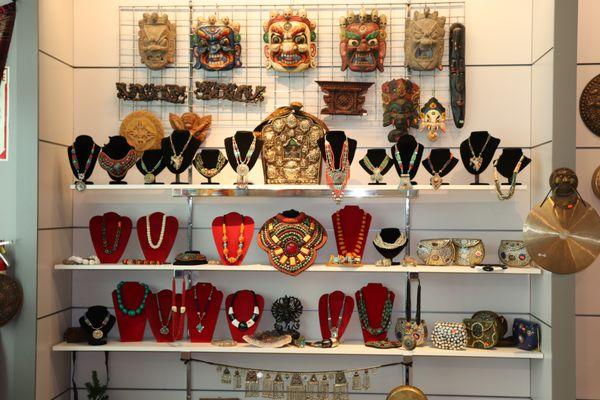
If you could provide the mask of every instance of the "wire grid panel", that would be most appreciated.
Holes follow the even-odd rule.
[[[447,107],[447,119],[451,119],[448,68],[448,30],[452,23],[464,23],[464,1],[446,1],[442,2],[426,2],[428,7],[446,17],[446,33],[442,71],[413,72],[409,74],[404,65],[404,51],[405,17],[409,11],[423,10],[425,3],[386,2],[362,3],[367,12],[374,8],[388,17],[387,36],[387,50],[384,72],[358,73],[350,71],[341,71],[341,58],[339,52],[339,18],[350,11],[359,12],[361,5],[336,4],[312,4],[304,6],[310,19],[317,23],[317,68],[294,74],[282,73],[265,68],[263,33],[263,22],[268,20],[271,9],[281,10],[287,7],[280,4],[233,4],[229,5],[201,4],[162,7],[120,6],[120,58],[119,78],[121,82],[133,83],[177,84],[191,87],[188,95],[193,99],[187,104],[172,104],[164,102],[142,102],[120,101],[120,120],[134,110],[143,109],[155,112],[166,125],[170,112],[179,113],[191,110],[202,115],[211,114],[214,123],[223,128],[240,127],[251,129],[278,107],[289,105],[293,101],[302,102],[305,111],[321,117],[331,129],[343,129],[350,121],[353,127],[361,129],[381,128],[383,109],[381,101],[381,85],[388,80],[408,77],[421,87],[421,103],[434,96]],[[198,17],[205,17],[214,14],[220,17],[226,16],[241,25],[242,67],[227,71],[209,71],[192,69],[190,57],[190,37],[191,27]],[[176,63],[162,70],[154,71],[147,68],[141,62],[138,50],[138,22],[146,12],[166,13],[177,26],[177,44]],[[317,84],[316,80],[354,81],[375,83],[367,92],[365,106],[368,114],[361,116],[342,116],[318,115],[324,106],[323,95]],[[195,81],[211,80],[219,82],[266,86],[265,101],[261,103],[243,103],[224,100],[198,100],[194,98]]]

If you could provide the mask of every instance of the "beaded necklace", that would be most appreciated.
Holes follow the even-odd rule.
[[[378,233],[373,241],[373,244],[378,247],[383,249],[392,250],[396,249],[402,246],[406,243],[407,239],[405,235],[406,234],[400,233],[399,237],[394,241],[395,242],[389,243],[384,241],[380,233]]]
[[[104,337],[104,333],[102,329],[105,328],[108,323],[110,319],[110,314],[107,310],[107,314],[105,317],[102,321],[99,327],[97,327],[93,326],[87,315],[84,315],[84,321],[87,326],[92,329],[92,336],[95,340],[99,340],[103,338]]]
[[[363,253],[367,235],[367,213],[363,211],[359,229],[356,240],[352,249],[352,251],[348,251],[346,246],[345,235],[341,219],[340,212],[334,213],[335,227],[336,240],[339,247],[340,252],[342,256],[359,256]]]
[[[326,139],[324,140],[327,170],[326,173],[326,179],[329,186],[332,190],[332,195],[337,204],[341,201],[345,187],[349,178],[350,169],[349,168],[349,148],[348,139],[346,138],[343,144],[340,159],[340,167],[336,169],[335,156],[331,144]]]
[[[330,336],[332,340],[337,340],[338,338],[342,323],[346,305],[346,299],[345,294],[342,303],[342,307],[339,314],[337,323],[334,327],[332,324],[332,319],[330,299],[330,295],[328,293],[326,302],[327,304],[327,315],[328,325],[330,332]]]
[[[260,316],[260,312],[258,304],[258,300],[256,294],[252,290],[251,294],[252,293],[254,300],[253,314],[248,320],[244,321],[239,321],[236,316],[234,312],[235,301],[239,292],[234,293],[232,300],[227,312],[228,317],[232,325],[242,331],[246,331],[254,325]]]
[[[254,153],[256,144],[256,136],[254,136],[249,148],[243,160],[242,160],[240,151],[234,134],[232,137],[232,145],[235,158],[237,166],[236,167],[236,172],[238,175],[238,180],[237,184],[239,188],[243,188],[247,187],[246,177],[249,173],[250,169],[249,165],[248,165]]]
[[[244,234],[245,230],[244,220],[244,216],[242,214],[241,219],[240,230],[239,234],[238,239],[237,253],[235,257],[229,257],[230,250],[228,244],[227,226],[225,220],[225,216],[223,216],[222,230],[223,254],[225,258],[229,264],[233,264],[237,263],[244,253],[243,250],[244,248],[245,238]]]
[[[121,281],[117,286],[116,291],[117,300],[118,304],[118,307],[123,314],[128,316],[133,317],[142,313],[145,308],[147,298],[150,293],[150,289],[148,285],[144,283],[137,283],[144,287],[144,294],[139,306],[135,309],[129,309],[124,306],[123,301],[121,290],[125,282]]]
[[[509,191],[503,194],[501,185],[499,181],[500,180],[499,175],[497,168],[497,164],[498,160],[495,160],[493,164],[494,170],[494,180],[496,192],[500,200],[506,200],[510,199],[514,195],[518,173],[519,173],[523,160],[525,159],[525,155],[521,155],[521,156],[514,169],[511,177],[511,181]]]
[[[366,330],[372,335],[376,336],[384,333],[388,330],[391,318],[392,310],[391,292],[386,288],[386,298],[382,312],[382,315],[380,327],[375,328],[371,326],[369,320],[364,295],[362,292],[362,288],[358,293],[358,306],[359,316],[361,323],[362,327]]]
[[[367,154],[363,159],[364,164],[371,173],[370,178],[371,183],[379,183],[383,181],[383,177],[382,173],[386,168],[391,158],[386,154],[382,162],[376,167],[372,163]]]
[[[158,294],[154,294],[156,300],[158,311],[158,316],[161,327],[159,331],[161,335],[168,335],[170,332],[169,326],[171,322],[173,313],[173,307],[170,307],[166,325],[163,321],[164,321],[162,314],[162,311],[160,303]]]
[[[205,178],[209,179],[215,176],[223,169],[227,162],[227,160],[221,152],[219,151],[216,164],[214,168],[207,168],[205,165],[200,152],[193,160],[194,165],[200,174]]]
[[[141,164],[141,168],[144,173],[144,182],[147,184],[155,183],[156,177],[154,173],[160,167],[162,163],[162,158],[158,160],[158,161],[151,170],[148,170],[148,169],[145,163],[142,155],[140,159]]]
[[[90,167],[93,160],[94,155],[96,148],[96,143],[92,143],[92,148],[89,155],[87,160],[83,171],[80,170],[80,165],[76,153],[75,146],[72,146],[70,151],[71,159],[74,168],[77,173],[77,177],[79,181],[83,181]]]
[[[404,166],[398,146],[397,142],[395,145],[395,150],[394,155],[401,172],[401,175],[410,175],[414,167],[415,161],[417,157],[419,149],[419,145],[417,144],[415,149],[410,159],[408,168],[404,171]]]
[[[184,159],[183,154],[186,150],[190,143],[194,135],[188,132],[189,136],[180,153],[178,154],[175,148],[172,137],[173,135],[169,136],[169,140],[171,148],[173,154],[170,158],[171,165],[173,166],[175,170],[179,170],[181,168]]]
[[[162,216],[161,228],[158,242],[154,243],[152,239],[151,230],[150,215],[145,216],[146,228],[146,233],[147,241],[149,245],[152,249],[156,250],[160,248],[163,242],[166,228],[166,222],[167,218],[164,213]]]
[[[102,249],[105,254],[113,254],[117,249],[119,245],[122,228],[122,222],[120,217],[117,223],[117,227],[115,235],[112,246],[112,248],[108,248],[107,229],[107,224],[105,216],[103,214],[101,224],[101,231]]]
[[[446,169],[454,158],[451,152],[448,159],[440,169],[436,171],[429,157],[428,156],[427,161],[432,173],[432,177],[430,179],[430,183],[432,187],[436,190],[443,184],[443,180],[440,174]]]
[[[123,158],[119,159],[112,159],[106,152],[102,151],[100,152],[98,160],[99,165],[111,175],[117,178],[123,178],[126,174],[129,169],[137,162],[138,157],[136,151],[132,148]]]
[[[207,297],[206,303],[204,308],[202,312],[200,312],[200,304],[197,291],[199,286],[197,284],[193,291],[196,313],[198,319],[198,323],[196,326],[197,333],[201,333],[205,327],[203,323],[203,320],[210,306],[212,298],[214,291],[214,286],[211,285],[210,291]],[[232,303],[233,306],[233,300]]]
[[[478,155],[475,154],[471,141],[471,136],[467,140],[471,156],[469,160],[469,164],[473,167],[474,171],[478,172],[483,164],[483,159],[482,155],[484,152],[490,140],[491,136],[488,132],[486,140],[480,151]]]

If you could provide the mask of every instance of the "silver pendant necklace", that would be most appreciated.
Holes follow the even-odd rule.
[[[100,340],[104,337],[104,333],[102,329],[105,328],[108,323],[110,319],[110,312],[109,314],[108,311],[106,316],[103,320],[100,325],[100,327],[96,327],[92,325],[91,321],[89,320],[87,316],[84,316],[84,321],[86,325],[92,329],[92,337],[96,340]]]
[[[480,151],[478,155],[475,154],[471,141],[471,136],[467,140],[468,144],[471,155],[469,162],[473,169],[477,172],[480,170],[483,163],[483,159],[482,155],[484,152],[490,140],[491,136],[488,132],[486,140]]]
[[[168,318],[166,324],[163,321],[162,311],[161,308],[158,294],[155,294],[156,303],[157,303],[159,321],[161,326],[160,331],[159,329],[160,334],[164,335],[168,335],[170,332],[169,325],[170,325],[173,313],[173,307],[170,308]]]
[[[154,173],[160,166],[162,163],[162,158],[160,159],[159,160],[157,164],[151,169],[153,170],[148,170],[148,169],[143,159],[143,154],[141,158],[140,157],[141,165],[142,169],[144,173],[144,183],[146,184],[150,184],[155,183],[156,177]]]
[[[330,308],[331,307],[330,302],[330,296],[328,293],[327,298],[327,315],[328,325],[330,332],[330,337],[332,341],[337,341],[339,336],[339,332],[341,328],[342,323],[346,304],[346,298],[344,294],[342,303],[342,307],[340,311],[336,325],[332,327],[332,316]]]
[[[211,288],[205,304],[205,306],[202,312],[200,312],[200,305],[197,292],[198,284],[193,290],[197,319],[198,317],[198,323],[196,326],[196,330],[199,334],[204,330],[205,326],[203,320],[205,316],[208,311],[212,298],[214,291],[214,286],[211,285]]]
[[[191,141],[193,136],[190,133],[189,136],[187,140],[180,153],[178,154],[176,150],[172,139],[172,134],[169,138],[170,144],[173,155],[171,155],[170,159],[171,165],[175,168],[173,169],[178,170],[181,168],[184,159],[183,154],[187,149],[187,148]]]
[[[234,135],[232,138],[232,145],[235,158],[237,166],[236,167],[236,171],[238,178],[237,184],[239,188],[246,188],[248,183],[246,178],[250,170],[249,163],[254,153],[256,144],[256,137],[254,136],[249,148],[243,160],[241,157],[241,153]]]

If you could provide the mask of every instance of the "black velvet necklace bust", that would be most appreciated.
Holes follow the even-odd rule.
[[[189,130],[174,130],[170,136],[162,139],[161,142],[161,147],[163,155],[163,162],[168,170],[176,175],[176,181],[173,183],[180,184],[186,183],[180,181],[179,175],[191,166],[193,158],[200,146],[201,142],[190,134]]]
[[[382,180],[386,173],[387,174],[393,165],[389,156],[384,148],[377,148],[375,149],[368,149],[365,156],[359,161],[360,166],[371,176],[371,181],[368,185],[387,185]],[[376,170],[372,170],[367,164],[367,159],[371,166]],[[382,165],[387,159],[387,164],[382,167]]]
[[[156,178],[166,167],[164,160],[163,153],[162,149],[151,149],[143,152],[139,160],[137,161],[136,166],[142,175],[144,175],[144,180],[145,184],[163,184],[159,182],[156,182]]]
[[[241,161],[245,161],[251,146],[251,145],[255,137],[253,132],[249,131],[237,131],[233,137],[228,137],[224,141],[225,149],[227,158],[231,167],[237,174],[237,169],[239,164],[235,155],[233,143],[233,138],[235,138],[235,141],[239,150],[239,156]],[[253,152],[245,164],[248,166],[248,173],[254,167],[261,153],[263,145],[263,141],[256,137],[255,147]]]
[[[470,174],[474,175],[474,182],[470,185],[488,185],[488,183],[482,183],[479,181],[481,173],[485,171],[492,162],[494,154],[500,143],[500,139],[493,137],[486,131],[475,131],[470,134],[469,138],[463,141],[460,145],[460,151],[461,159],[465,168]],[[477,163],[480,168],[475,168]],[[472,146],[473,152],[470,151]]]
[[[517,164],[522,156],[523,156],[523,152],[521,148],[505,148],[500,155],[497,161],[496,165],[496,169],[500,175],[506,178],[507,182],[503,183],[503,185],[510,185],[512,176]],[[524,157],[518,172],[520,172],[526,168],[530,163],[531,159],[527,157]],[[521,185],[517,181],[516,185]]]
[[[134,148],[133,146],[129,145],[125,137],[121,136],[109,136],[109,142],[102,147],[102,152],[112,160],[122,160],[127,157]],[[116,176],[109,170],[106,171],[112,180],[109,184],[127,184],[127,182],[123,180],[126,175],[128,170],[133,167],[136,163],[129,165],[125,164],[121,164],[122,167],[128,169],[120,176]],[[98,156],[102,158],[102,155]]]
[[[374,241],[373,245],[379,253],[383,257],[392,261],[392,265],[399,265],[399,262],[393,262],[393,259],[399,255],[406,246],[408,242],[406,241],[402,244],[396,247],[392,248],[386,248],[378,246]],[[392,244],[398,240],[402,234],[401,230],[397,228],[382,228],[379,233],[379,236],[385,244]]]
[[[391,146],[391,150],[393,162],[398,175],[399,176],[407,172],[411,180],[411,184],[417,184],[413,180],[417,173],[422,157],[424,151],[424,147],[422,144],[418,143],[414,136],[407,134],[399,137],[395,145]],[[412,168],[410,166],[411,159],[416,150],[416,156]],[[401,161],[401,165],[398,161],[397,153],[399,154]]]
[[[194,166],[198,172],[208,180],[207,182],[203,182],[200,184],[220,184],[217,182],[213,182],[212,178],[218,174],[228,164],[228,160],[223,155],[219,149],[204,149],[197,153],[193,161]],[[206,169],[209,172],[202,170],[202,168]]]
[[[329,144],[334,155],[333,161],[336,168],[340,168],[343,145],[347,138],[348,142],[348,166],[350,166],[354,158],[357,146],[357,141],[347,137],[344,131],[330,131],[316,142],[319,146],[323,159],[326,163],[325,139]]]
[[[116,319],[105,306],[91,306],[79,320],[80,325],[87,334],[88,336],[88,344],[93,346],[104,345],[107,343],[107,338],[108,334],[114,326]]]
[[[453,156],[451,151],[447,148],[437,148],[431,150],[428,158],[424,159],[422,162],[423,167],[434,177],[436,173],[441,177],[445,176],[458,164],[459,160]],[[448,185],[449,183],[443,181],[442,185]]]
[[[71,169],[76,180],[82,180],[87,186],[94,183],[88,180],[91,176],[95,167],[101,148],[100,146],[96,145],[91,137],[87,135],[81,135],[76,138],[74,142],[67,150]],[[73,150],[79,167],[77,169],[73,162]],[[89,159],[90,161],[89,167],[86,170],[86,166]]]

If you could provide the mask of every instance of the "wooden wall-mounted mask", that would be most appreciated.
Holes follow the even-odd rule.
[[[465,121],[466,94],[465,47],[465,28],[463,24],[455,23],[450,27],[449,40],[449,63],[450,85],[451,105],[454,123],[457,128],[463,128]]]
[[[383,127],[392,125],[396,128],[388,134],[388,140],[395,143],[399,137],[408,132],[410,128],[419,128],[419,113],[420,89],[418,85],[408,79],[396,79],[386,82],[382,86],[382,97],[384,110],[383,119]]]
[[[224,17],[219,20],[215,14],[207,18],[199,17],[192,29],[192,46],[196,62],[193,68],[211,71],[229,70],[235,68],[241,67],[241,45],[240,24],[231,21],[228,17]]]
[[[133,147],[139,153],[151,149],[159,149],[161,146],[161,141],[164,136],[164,129],[161,122],[156,115],[151,112],[143,110],[139,110],[131,113],[125,117],[121,124],[119,132],[121,136],[125,137],[129,145]]]
[[[427,101],[421,109],[420,118],[421,121],[419,130],[422,131],[427,128],[429,140],[434,141],[438,139],[438,131],[446,132],[446,111],[442,104],[433,96],[431,99]]]
[[[175,130],[187,130],[197,139],[202,142],[205,140],[212,122],[212,115],[201,116],[193,112],[185,112],[180,116],[171,112],[169,115],[169,120],[171,127]]]
[[[377,70],[384,72],[384,61],[386,54],[386,32],[387,18],[384,14],[379,15],[377,10],[373,9],[369,15],[362,8],[360,14],[356,15],[351,11],[344,17],[340,17],[340,53],[342,60],[342,71],[349,69],[356,72],[371,72]]]
[[[170,22],[167,14],[159,14],[155,12],[153,13],[144,13],[142,18],[138,23],[140,29],[138,33],[139,38],[138,41],[139,53],[141,58],[141,62],[151,69],[158,70],[165,68],[167,65],[175,62],[176,42],[176,24]]]
[[[316,24],[309,19],[305,10],[292,10],[291,8],[284,11],[271,11],[269,20],[263,24],[264,33],[263,40],[265,42],[264,51],[267,61],[266,65],[267,69],[271,68],[277,71],[291,73],[300,72],[312,68],[316,68],[317,62],[316,58],[317,54],[316,39]]]
[[[420,71],[429,71],[437,68],[442,69],[442,58],[444,50],[445,24],[446,18],[438,16],[438,11],[431,12],[429,7],[425,7],[424,12],[414,11],[414,18],[406,18],[405,35],[405,66],[413,70]]]

